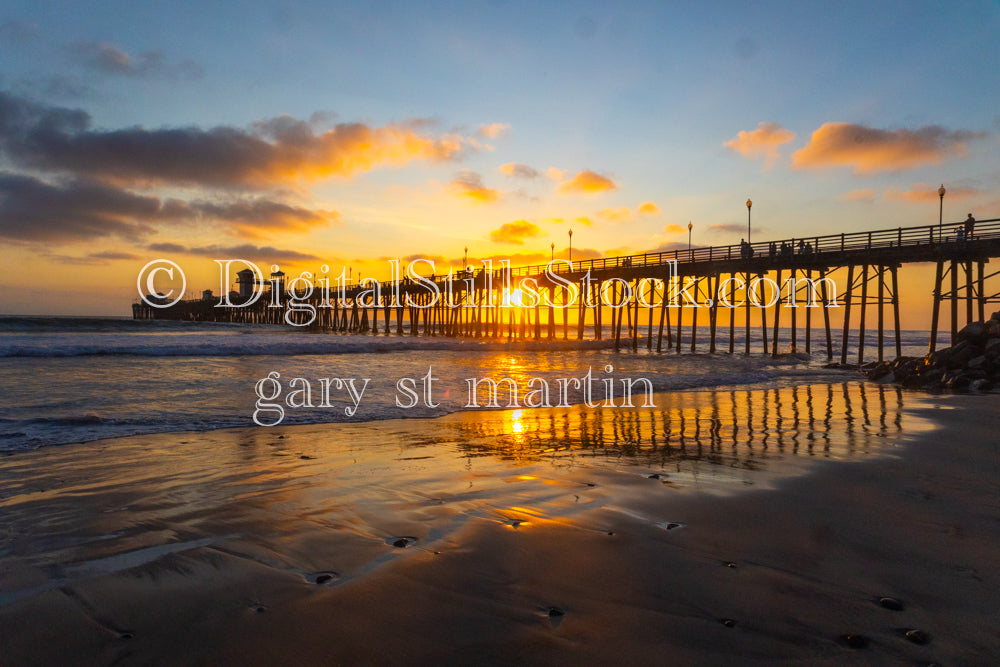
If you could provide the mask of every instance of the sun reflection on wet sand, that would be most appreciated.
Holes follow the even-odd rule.
[[[221,568],[262,568],[279,576],[333,587],[411,552],[433,553],[471,521],[497,522],[515,531],[559,526],[602,534],[613,532],[612,513],[623,513],[666,531],[681,527],[661,510],[675,493],[736,493],[748,488],[764,488],[807,471],[822,460],[849,461],[894,453],[907,436],[928,428],[928,423],[903,409],[911,397],[894,388],[857,383],[800,387],[658,394],[655,408],[567,408],[463,412],[436,419],[151,435],[48,449],[0,460],[0,474],[6,481],[0,497],[8,537],[0,545],[0,608],[60,588],[110,576],[153,576]]]
[[[901,440],[891,437],[904,433],[904,394],[896,388],[856,383],[778,388],[660,394],[656,395],[656,409],[590,409],[583,407],[465,413],[447,418],[447,431],[455,432],[455,447],[470,456],[490,456],[521,465],[543,462],[558,466],[584,466],[633,465],[686,478],[712,468],[716,477],[728,475],[725,470],[754,471],[782,463],[790,472],[796,458],[846,460],[893,452]],[[906,432],[911,435],[928,427],[922,420],[906,415]]]

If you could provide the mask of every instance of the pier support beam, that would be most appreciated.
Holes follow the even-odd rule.
[[[940,310],[942,293],[941,292],[943,276],[943,260],[938,260],[936,264],[935,284],[933,295],[932,320],[929,347],[929,354],[935,353],[938,333]]]

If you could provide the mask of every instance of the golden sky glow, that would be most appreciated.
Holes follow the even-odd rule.
[[[325,264],[373,277],[388,277],[387,258],[432,257],[437,274],[463,262],[492,257],[533,264],[569,254],[571,228],[574,259],[687,248],[689,233],[694,246],[734,244],[746,234],[746,197],[752,197],[754,241],[934,223],[961,220],[971,211],[979,220],[1000,216],[998,73],[990,60],[968,44],[989,43],[1000,28],[1000,8],[990,3],[950,13],[871,6],[862,24],[850,7],[814,5],[793,16],[782,7],[563,4],[545,7],[484,3],[458,11],[402,6],[374,14],[360,5],[303,3],[279,12],[254,0],[247,6],[192,13],[190,22],[143,4],[123,13],[96,3],[55,14],[18,2],[0,16],[0,254],[6,270],[0,281],[0,313],[129,314],[139,267],[161,256],[186,266],[193,291],[219,288],[213,260],[240,257],[295,273]],[[914,267],[908,285],[927,286],[926,268]],[[937,35],[934,50],[902,35]],[[848,31],[871,47],[860,51],[839,37]],[[923,327],[923,301],[903,305]],[[942,182],[948,189],[942,206],[936,190]]]

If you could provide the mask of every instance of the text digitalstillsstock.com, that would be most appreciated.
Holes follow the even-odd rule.
[[[508,376],[497,380],[490,378],[465,378],[466,396],[465,409],[568,407],[577,402],[589,408],[610,407],[637,407],[633,402],[636,391],[641,392],[642,407],[655,407],[652,382],[646,378],[614,378],[614,366],[609,364],[603,368],[603,376],[594,373],[592,366],[580,377],[549,380],[534,376],[525,382],[523,394],[519,393],[518,383]],[[355,417],[372,378],[319,378],[314,380],[298,377],[287,380],[287,389],[278,371],[272,371],[255,383],[256,405],[251,419],[260,426],[276,426],[284,420],[287,409],[336,409],[342,407],[346,417]],[[436,382],[432,367],[428,367],[426,374],[420,377],[401,377],[396,382],[395,406],[406,410],[416,407],[436,408],[441,404],[435,400]],[[579,399],[572,400],[571,389]]]
[[[352,284],[344,269],[330,281],[327,264],[320,267],[323,276],[306,271],[287,281],[274,264],[268,280],[254,262],[243,259],[213,260],[220,268],[220,296],[216,308],[244,308],[253,305],[265,295],[265,285],[270,286],[268,307],[285,309],[284,322],[296,326],[308,326],[316,321],[317,309],[350,307],[431,309],[442,304],[452,308],[502,307],[506,308],[543,306],[564,309],[581,304],[589,308],[600,306],[617,309],[636,302],[647,309],[664,306],[692,308],[709,307],[740,308],[748,305],[766,309],[780,302],[786,308],[798,308],[797,294],[802,293],[804,307],[838,307],[836,283],[830,278],[789,277],[780,284],[763,274],[746,281],[737,274],[717,282],[717,292],[699,301],[705,277],[679,276],[676,259],[665,262],[666,277],[638,277],[634,284],[622,277],[594,278],[590,269],[574,268],[568,260],[552,259],[540,275],[544,285],[534,276],[514,276],[509,260],[501,260],[496,270],[492,260],[483,260],[481,270],[471,266],[437,276],[433,259],[416,259],[409,262],[404,273],[399,259],[388,260],[391,278],[385,283],[369,277]],[[161,259],[148,262],[138,274],[137,287],[142,301],[153,308],[167,308],[181,301],[187,282],[182,268],[171,260]],[[233,264],[244,265],[253,274],[250,294],[235,303],[228,289],[234,283]],[[161,272],[173,281],[179,276],[182,288],[159,293],[155,280]],[[477,289],[483,293],[484,303],[474,300]],[[422,265],[431,271],[429,276],[417,271]],[[826,303],[818,302],[820,293],[828,294]]]

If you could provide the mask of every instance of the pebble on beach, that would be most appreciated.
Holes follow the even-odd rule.
[[[880,597],[878,600],[878,604],[884,608],[893,611],[902,611],[904,607],[903,603],[897,599],[890,597]]]
[[[413,536],[399,536],[386,539],[386,542],[392,546],[401,549],[406,548],[418,540]]]
[[[904,632],[904,637],[911,642],[918,645],[927,645],[930,641],[930,636],[924,631],[917,629],[911,629]]]

